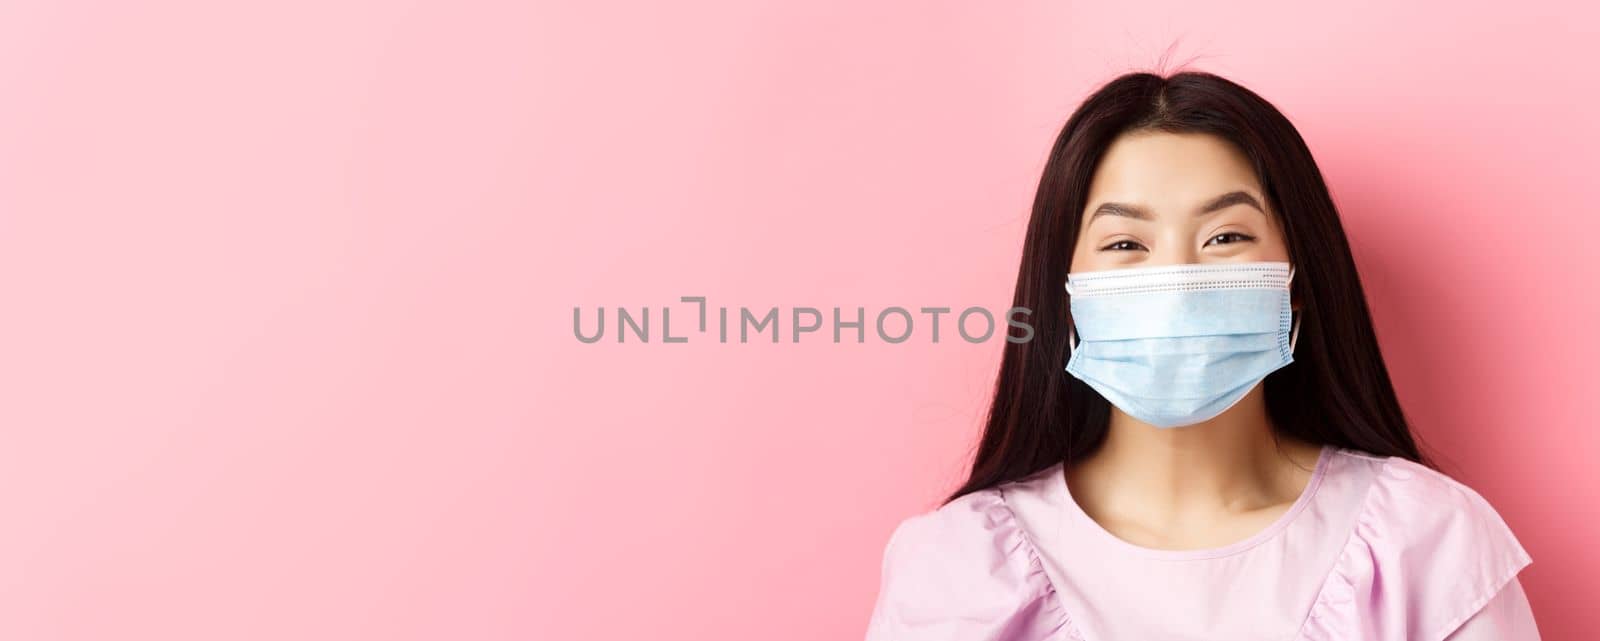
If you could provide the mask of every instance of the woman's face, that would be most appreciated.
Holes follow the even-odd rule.
[[[1139,132],[1122,135],[1110,146],[1093,176],[1070,268],[1074,272],[1161,265],[1266,261],[1289,261],[1289,253],[1276,217],[1269,209],[1260,183],[1245,154],[1224,140],[1213,135]]]

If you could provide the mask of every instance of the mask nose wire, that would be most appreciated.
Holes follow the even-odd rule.
[[[1291,310],[1293,328],[1291,334],[1291,354],[1295,352],[1301,321],[1301,316]],[[1075,351],[1076,341],[1075,326],[1071,317],[1069,305],[1068,318],[1068,352],[1069,358]],[[1291,263],[1286,281],[1286,289],[1292,290],[1291,286],[1296,270],[1295,266]],[[1069,297],[1073,294],[1072,283],[1070,277],[1063,285]]]

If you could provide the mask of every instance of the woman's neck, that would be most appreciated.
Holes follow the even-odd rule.
[[[1258,386],[1225,413],[1202,423],[1176,428],[1155,428],[1114,409],[1104,444],[1094,453],[1068,471],[1071,492],[1086,512],[1104,524],[1123,523],[1126,529],[1156,531],[1152,538],[1167,538],[1160,531],[1178,531],[1231,514],[1258,513],[1288,507],[1302,492],[1320,453],[1320,447],[1275,434],[1265,406],[1262,384]]]

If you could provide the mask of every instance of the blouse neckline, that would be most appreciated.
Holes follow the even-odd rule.
[[[1139,556],[1165,560],[1194,560],[1219,558],[1241,553],[1270,539],[1288,526],[1311,502],[1322,482],[1334,447],[1325,445],[1321,449],[1311,477],[1294,503],[1280,516],[1264,528],[1245,538],[1220,547],[1185,549],[1164,549],[1142,546],[1123,539],[1110,532],[1089,516],[1075,500],[1067,486],[1065,463],[1058,464],[1053,481],[1061,493],[1065,516],[1105,544]]]

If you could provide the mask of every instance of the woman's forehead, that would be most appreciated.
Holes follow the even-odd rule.
[[[1122,135],[1110,145],[1096,168],[1090,187],[1086,208],[1091,211],[1103,202],[1109,201],[1139,205],[1160,215],[1198,206],[1222,194],[1237,190],[1261,196],[1260,182],[1248,157],[1234,145],[1215,135],[1191,133],[1139,132]]]

